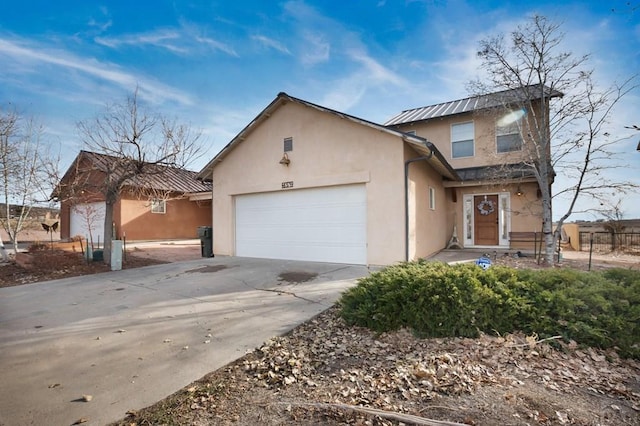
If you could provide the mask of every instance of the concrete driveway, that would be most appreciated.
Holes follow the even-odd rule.
[[[343,290],[353,285],[356,278],[369,274],[367,267],[318,263],[217,257],[26,285],[0,289],[0,425],[69,425],[82,418],[89,419],[85,424],[101,425],[124,417],[127,410],[145,407],[167,396],[206,374],[240,357],[274,335],[281,335],[332,305]],[[316,275],[311,281],[295,283],[309,274]],[[278,276],[290,272],[289,281],[279,281]],[[83,395],[92,395],[91,402],[82,401]]]

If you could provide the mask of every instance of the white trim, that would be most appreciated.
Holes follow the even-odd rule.
[[[511,227],[510,200],[510,192],[492,192],[490,193],[471,193],[463,195],[463,245],[467,248],[509,248],[509,241],[508,237]],[[493,195],[498,196],[498,233],[499,239],[498,246],[474,245],[474,229],[476,209],[474,207],[474,196]]]
[[[460,122],[450,124],[450,147],[451,159],[470,158],[475,157],[475,148],[476,144],[475,131],[475,124],[473,120],[468,121]],[[473,151],[470,156],[466,156],[454,157],[453,146],[454,142],[463,142],[469,140],[467,139],[453,141],[453,126],[460,126],[465,124],[472,124],[472,133],[473,131],[471,142],[472,140],[472,145]]]
[[[166,200],[162,199],[152,199],[150,204],[150,209],[151,213],[156,214],[166,214]],[[156,207],[161,207],[161,208],[157,209],[162,211],[155,211]]]
[[[430,186],[429,187],[429,209],[435,211],[436,209],[436,191],[434,187]]]
[[[190,202],[191,201],[192,201],[212,200],[212,199],[212,191],[208,191],[204,192],[192,193],[186,194]]]

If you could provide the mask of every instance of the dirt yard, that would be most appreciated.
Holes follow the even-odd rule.
[[[27,254],[30,258],[28,267],[21,266],[14,261],[0,264],[0,287],[6,287],[68,277],[93,274],[109,271],[110,267],[99,261],[87,261],[79,251],[50,250],[46,244],[30,248]],[[123,260],[123,269],[136,268],[156,264],[198,259],[201,255],[199,241],[193,240],[143,243],[132,243],[128,245]]]

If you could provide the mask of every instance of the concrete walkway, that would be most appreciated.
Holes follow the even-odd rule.
[[[0,289],[0,425],[69,425],[82,418],[87,419],[86,425],[100,425],[123,418],[127,410],[143,408],[169,395],[190,383],[240,357],[273,336],[282,334],[332,305],[343,290],[353,285],[356,278],[369,274],[366,267],[317,263],[217,257],[26,285]],[[282,272],[300,272],[318,275],[314,280],[301,283],[278,281]],[[91,402],[83,401],[83,395],[91,395]]]

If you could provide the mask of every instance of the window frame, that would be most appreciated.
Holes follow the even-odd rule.
[[[496,152],[499,154],[506,154],[514,152],[519,152],[523,151],[524,143],[518,121],[515,121],[506,126],[500,126],[496,121],[495,130],[495,134]],[[499,137],[511,136],[516,135],[519,141],[519,145],[517,149],[500,150]],[[511,131],[508,133],[503,133],[498,129],[508,129]],[[515,145],[509,144],[510,147]]]
[[[152,199],[150,205],[150,210],[152,214],[166,214],[166,200],[162,199]],[[162,207],[161,211],[156,211],[158,206]]]
[[[430,186],[429,186],[428,190],[429,194],[429,209],[433,211],[437,210],[436,209],[436,191],[434,187]]]
[[[466,158],[470,158],[475,156],[475,124],[473,120],[463,122],[455,123],[451,123],[450,128],[451,152],[451,158],[454,159]],[[471,139],[464,139],[454,140],[454,126],[462,126],[464,125],[471,125]],[[471,141],[471,151],[472,151],[470,155],[466,155],[454,156],[454,145],[457,143],[463,143]]]

